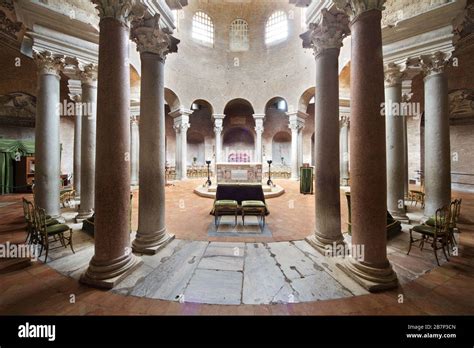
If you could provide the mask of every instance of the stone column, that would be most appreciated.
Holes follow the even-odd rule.
[[[130,156],[131,174],[131,186],[137,186],[139,182],[139,130],[138,119],[136,116],[132,116],[130,120],[131,138],[131,152]]]
[[[82,282],[98,287],[112,288],[142,262],[134,255],[130,246],[130,89],[129,45],[130,23],[134,18],[144,16],[145,8],[139,1],[133,0],[114,1],[102,0],[92,0],[99,11],[100,20],[99,51],[97,129],[95,195],[95,252],[87,270],[81,277]]]
[[[222,114],[214,114],[213,117],[214,121],[215,143],[215,164],[216,164],[225,160],[222,159],[222,141],[223,121],[226,115]],[[217,171],[216,174],[217,176]]]
[[[60,71],[64,66],[64,57],[55,55],[48,51],[42,52],[34,52],[34,56],[38,69],[37,111],[36,115],[35,136],[35,185],[34,190],[35,202],[38,207],[44,208],[47,214],[56,218],[60,217],[60,136],[60,117],[58,105],[60,101]]]
[[[422,67],[426,76],[424,80],[425,98],[425,199],[425,208],[424,213],[425,217],[429,217],[434,216],[437,209],[450,204],[451,196],[451,168],[450,145],[449,110],[448,93],[448,84],[444,69],[449,58],[448,54],[441,52],[437,52],[433,54],[421,57]]]
[[[153,255],[175,237],[167,232],[165,221],[165,187],[166,183],[165,170],[165,120],[164,75],[165,60],[168,53],[177,52],[177,45],[180,41],[173,37],[166,31],[160,28],[159,23],[160,17],[157,13],[154,17],[141,20],[135,23],[132,32],[132,38],[137,44],[137,48],[141,56],[142,77],[141,83],[140,120],[140,162],[139,180],[140,184],[138,228],[135,240],[133,242],[133,251]]]
[[[262,163],[263,159],[262,158],[262,134],[264,130],[263,123],[265,118],[265,114],[255,114],[253,115],[255,122],[256,126],[255,127],[256,134],[255,153],[255,158],[254,162],[261,163]]]
[[[305,121],[307,114],[298,110],[297,112],[288,112],[286,113],[289,118],[289,127],[291,130],[292,137],[291,146],[291,180],[299,180],[299,151],[301,146],[300,133],[304,127]]]
[[[299,130],[298,133],[298,168],[300,168],[302,166],[303,162],[303,136],[304,122],[302,126]]]
[[[89,218],[94,214],[95,194],[96,138],[97,101],[97,65],[90,64],[85,66],[81,74],[82,87],[83,93],[84,111],[82,124],[81,151],[81,176],[82,180],[81,191],[81,201],[76,221],[80,221]]]
[[[314,52],[316,65],[315,129],[315,231],[311,236],[307,237],[307,241],[323,254],[337,245],[344,243],[341,228],[340,203],[340,175],[339,152],[339,89],[338,58],[343,39],[349,34],[348,17],[342,11],[322,9],[320,23],[310,23],[309,38],[305,39],[303,34],[303,48],[313,48]]]
[[[75,192],[76,198],[80,198],[81,186],[81,145],[82,123],[82,111],[81,102],[82,100],[81,95],[77,95],[72,98],[76,105],[75,110],[74,142],[74,147],[73,170],[73,185]]]
[[[385,119],[381,115],[381,108],[384,101],[384,75],[382,45],[381,20],[384,0],[375,1],[365,0],[337,0],[335,5],[350,15],[351,19],[350,27],[352,44],[351,63],[351,131],[350,142],[351,190],[352,247],[359,252],[341,261],[341,268],[369,291],[376,291],[396,287],[398,280],[387,258],[386,205],[387,201],[386,170]]]
[[[389,63],[385,68],[385,111],[386,133],[387,176],[387,209],[395,219],[408,223],[409,221],[406,212],[404,199],[405,193],[405,176],[404,165],[405,161],[404,148],[404,120],[405,116],[402,112],[402,79],[404,75],[399,66],[393,63]]]
[[[298,180],[299,176],[298,169],[298,132],[300,125],[295,121],[291,122],[290,120],[289,128],[291,129],[291,180]]]
[[[341,116],[340,119],[340,167],[341,165],[340,172],[340,186],[349,186],[349,130],[350,120],[349,116]]]
[[[170,113],[170,115],[174,120],[174,128],[176,132],[176,159],[177,175],[177,179],[182,180],[187,180],[187,130],[190,128],[189,117],[192,113],[192,110],[183,109],[179,109],[175,111]]]

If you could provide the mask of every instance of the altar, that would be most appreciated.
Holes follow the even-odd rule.
[[[212,186],[202,185],[199,186],[193,191],[198,195],[202,197],[212,198],[216,198],[217,185],[262,185],[265,198],[274,198],[282,195],[285,191],[280,185],[274,185],[270,186],[263,183],[263,170],[261,163],[232,163],[222,162],[216,164],[216,176],[215,181]]]
[[[217,184],[234,184],[239,183],[258,184],[262,183],[262,163],[217,163],[216,166],[217,180]]]

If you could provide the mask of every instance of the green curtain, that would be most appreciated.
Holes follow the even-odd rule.
[[[5,194],[12,193],[14,184],[13,177],[13,162],[18,156],[24,156],[31,155],[35,153],[34,141],[28,140],[20,140],[4,139],[0,139],[0,194]]]
[[[13,192],[13,171],[12,160],[9,153],[0,153],[0,194],[7,194]]]

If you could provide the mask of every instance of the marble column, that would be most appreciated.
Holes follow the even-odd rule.
[[[401,71],[401,67],[393,63],[389,63],[385,68],[385,111],[386,135],[387,173],[387,209],[395,219],[406,223],[410,223],[406,213],[404,198],[405,196],[405,173],[404,134],[404,121],[405,115],[402,114],[402,79],[405,74]]]
[[[82,123],[82,100],[81,95],[76,95],[73,99],[76,105],[75,110],[75,114],[74,137],[73,172],[73,185],[75,192],[76,198],[80,198],[81,186],[81,145]]]
[[[159,26],[160,17],[157,13],[154,17],[140,20],[135,23],[132,32],[132,38],[137,44],[137,49],[140,53],[142,73],[141,84],[140,115],[140,164],[139,179],[140,185],[138,227],[136,237],[132,245],[135,252],[150,254],[154,254],[172,240],[175,236],[167,232],[165,221],[165,187],[166,183],[165,170],[166,155],[165,150],[165,112],[164,83],[165,61],[167,54],[177,51],[178,40],[173,37]]]
[[[34,59],[38,68],[38,77],[37,106],[35,132],[35,179],[34,194],[35,204],[39,207],[44,208],[47,214],[56,218],[60,217],[60,117],[58,105],[60,101],[60,72],[64,65],[64,57],[55,55],[48,51],[34,52]]]
[[[341,230],[340,199],[340,174],[339,151],[339,89],[338,58],[343,39],[349,34],[348,17],[345,13],[334,9],[329,11],[323,8],[320,22],[310,24],[309,39],[303,38],[303,47],[313,49],[316,63],[315,128],[315,229],[313,234],[307,237],[307,241],[323,254],[344,242]]]
[[[214,114],[213,117],[214,121],[215,143],[215,164],[219,163],[220,162],[224,162],[226,161],[222,159],[222,141],[223,121],[226,115],[222,114]]]
[[[341,116],[340,119],[340,141],[339,139],[340,145],[340,186],[349,186],[349,132],[350,120],[349,116]]]
[[[81,200],[76,221],[81,221],[90,217],[94,214],[95,194],[96,139],[97,100],[97,65],[90,64],[85,66],[80,75],[81,77],[83,95],[84,109],[82,124],[81,151],[81,176],[82,180],[81,191]]]
[[[292,136],[291,145],[291,180],[299,180],[299,173],[300,147],[302,146],[301,133],[304,127],[305,121],[308,116],[305,112],[297,111],[295,112],[287,112],[286,114],[289,118],[289,127],[291,131]]]
[[[255,114],[253,115],[255,122],[256,139],[255,146],[255,158],[254,162],[258,163],[262,163],[263,159],[262,158],[262,134],[264,130],[263,121],[264,123],[265,115],[263,114]]]
[[[139,265],[142,261],[133,254],[130,245],[130,217],[131,213],[130,198],[130,77],[129,54],[130,23],[134,19],[144,15],[145,8],[139,1],[133,0],[114,1],[102,0],[92,0],[98,10],[100,19],[97,110],[97,133],[95,189],[95,251],[88,268],[81,278],[81,282],[97,287],[112,288]]]
[[[304,123],[300,129],[299,128],[298,135],[298,168],[300,168],[303,164],[303,135]]]
[[[178,109],[178,110],[171,112],[170,115],[174,120],[174,128],[176,132],[176,156],[177,180],[187,180],[187,130],[190,128],[189,117],[192,113],[192,110],[182,109]]]
[[[448,92],[448,83],[444,70],[450,56],[442,52],[437,52],[433,54],[421,57],[422,66],[425,76],[424,82],[425,98],[425,170],[424,174],[425,180],[425,206],[424,213],[425,217],[429,217],[434,216],[437,209],[450,204],[451,196],[451,168],[450,145],[449,109]]]
[[[340,262],[340,266],[350,277],[371,292],[396,287],[398,283],[397,277],[387,258],[386,206],[387,200],[385,126],[385,119],[381,115],[381,108],[384,101],[384,76],[381,23],[384,0],[375,1],[365,0],[336,0],[336,6],[347,13],[351,18],[350,28],[351,32],[351,126],[350,147],[352,248],[358,252]]]
[[[293,122],[290,121],[289,127],[291,130],[291,180],[298,180],[299,176],[298,161],[298,132],[301,125],[299,125],[297,121],[293,121]]]
[[[130,158],[131,174],[131,186],[137,186],[139,182],[139,123],[137,116],[132,116],[130,120],[131,144]]]

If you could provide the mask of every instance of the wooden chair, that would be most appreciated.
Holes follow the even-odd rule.
[[[44,209],[37,207],[34,210],[34,227],[38,237],[38,241],[41,246],[39,255],[40,257],[44,249],[46,250],[45,259],[45,264],[47,261],[48,254],[50,247],[50,243],[54,242],[59,241],[61,245],[53,249],[70,246],[72,252],[75,253],[73,248],[72,237],[72,229],[68,225],[64,224],[57,224],[48,226],[45,211]],[[64,233],[69,231],[69,235],[67,237]]]
[[[422,208],[426,207],[425,206],[425,199],[424,184],[424,180],[421,180],[420,183],[421,185],[420,190],[409,190],[409,200],[411,201],[411,205],[413,205],[414,202],[415,204],[415,208],[419,202]]]
[[[448,250],[449,254],[450,249],[455,247],[457,244],[454,233],[457,232],[459,233],[459,230],[457,226],[457,222],[459,218],[462,201],[462,199],[456,199],[450,203],[450,218],[448,232],[449,230],[448,243],[450,247]],[[435,219],[436,218],[432,217],[425,222],[426,225],[434,227],[435,225]]]
[[[34,206],[32,202],[27,200],[23,197],[23,207],[25,220],[27,224],[27,236],[24,243],[37,244],[39,240],[37,234],[35,230],[34,211]],[[52,218],[48,215],[46,215],[46,224],[49,226],[59,224],[58,220]]]
[[[412,227],[409,231],[410,235],[409,247],[407,255],[410,253],[412,245],[417,242],[420,241],[419,247],[422,251],[425,243],[431,243],[438,266],[440,265],[439,262],[437,252],[441,248],[448,262],[449,259],[445,249],[448,247],[450,219],[451,212],[450,207],[446,206],[436,210],[434,222],[434,226],[430,226],[425,224]],[[421,238],[417,239],[413,239],[413,232],[421,233]]]

